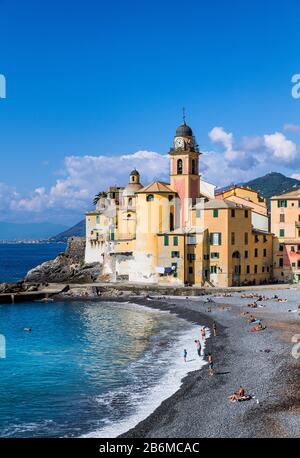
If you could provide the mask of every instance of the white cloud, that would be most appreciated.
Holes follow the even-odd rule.
[[[296,133],[300,133],[300,125],[294,124],[285,124],[284,126],[284,130]]]
[[[293,162],[296,158],[298,152],[296,144],[292,141],[287,139],[282,133],[278,132],[270,135],[264,135],[265,144],[268,150],[273,153],[273,157],[277,159],[281,160],[285,162]]]
[[[141,182],[145,185],[154,179],[169,180],[169,156],[146,150],[130,154],[89,156],[69,156],[65,158],[64,163],[56,180],[51,188],[45,188],[42,183],[31,192],[20,194],[15,188],[0,182],[0,220],[29,221],[47,221],[71,224],[82,218],[85,211],[91,208],[94,195],[100,191],[105,190],[111,185],[127,185],[131,169],[137,168],[141,175]],[[237,146],[233,133],[228,132],[222,127],[215,127],[207,134],[213,145],[218,144],[222,147],[217,149],[213,147],[203,153],[200,159],[200,172],[205,179],[219,186],[247,181],[270,172],[276,169],[287,175],[299,178],[297,158],[299,151],[297,145],[280,132],[261,136],[243,137]]]

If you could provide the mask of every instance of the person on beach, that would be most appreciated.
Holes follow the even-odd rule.
[[[213,369],[214,367],[213,358],[210,352],[208,355],[208,365],[209,375],[212,376],[214,372]]]
[[[199,357],[201,357],[201,344],[199,339],[198,339],[196,340],[195,340],[197,351]]]
[[[201,339],[203,341],[204,341],[206,336],[206,332],[204,327],[202,327],[200,331]]]
[[[245,397],[245,391],[243,387],[241,385],[240,387],[236,392],[231,395],[230,395],[228,399],[232,402],[238,401],[239,400]]]
[[[184,359],[185,364],[187,361],[187,351],[188,350],[184,349],[184,355],[183,353]]]
[[[213,334],[215,338],[217,335],[217,328],[216,323],[217,322],[213,321],[213,326],[212,324],[213,330]]]

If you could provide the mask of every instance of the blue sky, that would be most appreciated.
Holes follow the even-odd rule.
[[[202,173],[208,179],[218,184],[251,178],[272,170],[281,171],[291,176],[300,176],[299,155],[300,99],[291,98],[291,77],[300,71],[299,35],[300,3],[295,0],[276,2],[270,0],[245,2],[234,0],[196,1],[101,1],[29,1],[0,0],[0,73],[6,76],[8,98],[0,100],[0,220],[19,221],[45,221],[74,223],[90,205],[93,193],[116,181],[126,184],[126,176],[131,167],[138,166],[144,174],[145,183],[155,177],[166,177],[168,172],[165,155],[169,148],[176,128],[181,121],[181,107],[186,106],[188,124],[192,126],[204,155]],[[223,172],[219,170],[220,160],[224,161]]]

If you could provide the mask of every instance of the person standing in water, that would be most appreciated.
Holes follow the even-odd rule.
[[[213,358],[210,352],[208,355],[208,365],[209,375],[211,375],[212,376],[214,372],[213,369],[214,367]]]
[[[201,344],[199,339],[195,340],[195,342],[197,350],[198,356],[201,357]]]
[[[187,351],[188,350],[184,349],[184,355],[183,353],[184,359],[185,364],[187,361]]]
[[[204,341],[206,336],[206,332],[204,327],[202,327],[200,331],[201,339],[203,341]]]

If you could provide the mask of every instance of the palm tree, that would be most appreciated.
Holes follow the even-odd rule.
[[[107,197],[107,193],[103,192],[99,192],[94,198],[93,203],[94,205],[98,205],[97,204],[100,199],[100,198],[105,197]]]

